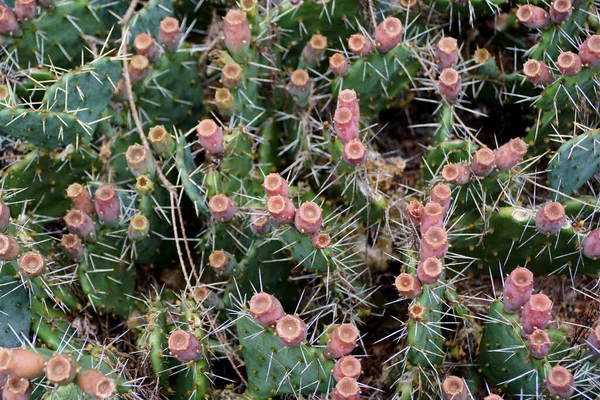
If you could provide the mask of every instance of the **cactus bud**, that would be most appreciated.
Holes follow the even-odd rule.
[[[6,374],[12,377],[18,378],[29,379],[40,377],[44,375],[44,367],[46,362],[46,358],[32,351],[23,349],[14,349],[0,348],[0,373]]]
[[[427,230],[427,232],[422,236],[420,247],[420,256],[422,261],[430,257],[435,257],[440,259],[444,257],[449,247],[448,237],[446,231],[439,227],[434,226]]]
[[[78,183],[72,183],[67,189],[67,196],[71,201],[73,208],[81,211],[89,215],[94,215],[95,211],[93,202],[89,193],[85,187]]]
[[[373,46],[369,38],[361,34],[354,34],[349,37],[348,42],[348,48],[354,55],[359,56],[368,56],[371,52]]]
[[[563,75],[570,76],[576,75],[581,71],[582,67],[582,61],[580,57],[576,54],[572,52],[563,52],[558,56],[557,61],[557,66],[560,71]]]
[[[227,88],[232,89],[237,87],[241,81],[243,76],[243,71],[239,64],[234,62],[230,62],[225,65],[222,69],[222,82],[224,87]]]
[[[140,144],[136,144],[129,146],[126,152],[126,159],[129,169],[135,177],[143,175],[149,175],[152,180],[154,176],[156,169],[154,160],[150,152],[146,148],[146,147]]]
[[[82,242],[78,235],[72,234],[66,234],[62,236],[60,244],[66,256],[75,261],[80,260],[83,255],[84,250]]]
[[[584,256],[591,259],[595,259],[600,258],[600,228],[597,228],[589,233],[584,239],[581,244],[581,249]]]
[[[387,17],[384,21],[379,24],[375,32],[375,41],[377,45],[377,50],[384,55],[394,48],[400,42],[403,32],[403,26],[400,20],[394,17]]]
[[[442,171],[442,175],[443,179],[449,183],[459,185],[463,185],[469,182],[470,175],[468,170],[465,165],[460,164],[456,164],[450,163],[445,165]]]
[[[267,205],[267,209],[275,221],[284,224],[288,224],[294,221],[296,211],[292,201],[289,198],[281,196],[273,196],[268,199]]]
[[[495,155],[494,151],[488,148],[481,148],[475,152],[471,161],[470,167],[473,173],[477,176],[484,177],[490,174],[493,170],[495,166]]]
[[[252,215],[251,219],[250,228],[253,234],[259,236],[264,235],[270,231],[271,226],[269,217],[265,215]]]
[[[359,131],[358,122],[353,116],[352,111],[348,108],[340,107],[336,109],[334,116],[334,127],[337,135],[339,139],[343,144],[347,143],[352,140],[358,139],[359,135]]]
[[[296,98],[297,104],[302,107],[307,105],[311,92],[312,86],[309,75],[307,71],[303,69],[298,69],[292,72],[288,88],[289,93]]]
[[[355,166],[362,163],[366,160],[367,156],[367,150],[364,144],[358,139],[354,139],[344,144],[342,154],[343,159],[348,165]]]
[[[192,334],[181,329],[177,329],[170,334],[168,340],[168,344],[169,350],[174,357],[182,363],[186,363],[200,359],[202,356],[201,345],[198,339]]]
[[[440,205],[442,209],[442,213],[445,215],[450,207],[452,191],[451,191],[450,187],[442,183],[440,183],[435,185],[432,189],[430,197],[430,202],[436,203]]]
[[[257,323],[264,327],[269,327],[275,325],[275,323],[285,315],[285,312],[279,300],[273,296],[264,292],[254,294],[250,301],[250,312]]]
[[[214,120],[210,119],[204,119],[198,123],[197,129],[198,140],[205,151],[211,154],[218,154],[222,152],[224,148],[224,137],[222,128],[218,126]]]
[[[163,125],[157,125],[149,129],[148,139],[153,149],[159,154],[164,156],[169,155],[174,151],[175,147],[175,143],[171,135],[167,131]]]
[[[434,257],[431,257],[426,259],[419,264],[417,268],[417,276],[420,282],[427,284],[432,284],[438,281],[442,273],[444,268],[440,260]]]
[[[19,20],[27,20],[35,17],[36,13],[36,4],[35,0],[16,0],[14,6],[14,12]]]
[[[444,379],[442,384],[442,388],[443,396],[445,400],[466,400],[470,397],[466,386],[463,379],[455,376],[449,376]]]
[[[6,230],[10,224],[10,210],[6,204],[4,202],[0,201],[0,232]]]
[[[520,309],[530,298],[533,291],[533,273],[526,268],[516,267],[510,274],[504,283],[503,294],[503,298],[504,310],[509,313],[512,313]]]
[[[453,67],[458,64],[459,54],[458,45],[456,39],[451,37],[444,37],[439,40],[436,51],[436,60],[440,71],[449,68]]]
[[[0,234],[0,260],[6,262],[12,261],[17,258],[20,252],[20,246],[17,241],[16,238],[2,234]]]
[[[400,295],[407,298],[415,298],[421,294],[422,290],[421,284],[417,278],[407,273],[401,273],[396,277],[395,281],[395,285]]]
[[[360,361],[356,358],[352,356],[344,356],[335,362],[334,368],[332,374],[335,380],[338,381],[342,379],[347,377],[353,379],[357,379],[360,375],[362,371],[362,367]]]
[[[445,68],[441,73],[439,79],[438,88],[440,93],[446,100],[451,101],[456,99],[459,95],[462,87],[460,75],[452,68]]]
[[[158,40],[165,50],[169,52],[173,52],[177,50],[179,43],[181,39],[181,32],[178,20],[174,18],[170,17],[166,17],[161,21],[158,36]]]
[[[408,307],[408,317],[416,321],[420,321],[424,320],[425,316],[425,309],[419,302],[413,304]]]
[[[246,13],[239,10],[230,10],[226,15],[224,19],[224,38],[225,44],[229,52],[235,61],[242,63],[247,59],[251,38],[251,32]]]
[[[128,71],[129,71],[132,84],[140,82],[146,77],[150,70],[150,64],[148,58],[142,55],[134,55],[131,60],[128,66]]]
[[[580,45],[579,50],[579,55],[583,64],[591,66],[597,64],[600,60],[600,35],[596,34],[589,37]]]
[[[552,302],[549,297],[544,294],[536,294],[531,296],[528,302],[523,307],[521,318],[521,323],[523,327],[523,331],[527,334],[531,334],[536,329],[544,329],[549,321],[551,316],[552,306]]]
[[[120,212],[120,200],[114,188],[109,185],[102,185],[95,191],[95,208],[99,219],[103,222],[110,225],[114,225],[119,222]]]
[[[85,370],[78,373],[76,382],[79,387],[84,393],[97,399],[106,399],[112,396],[116,389],[116,385],[112,379],[97,371],[93,370]]]
[[[407,210],[406,210],[409,217],[415,226],[419,227],[421,222],[424,209],[422,203],[416,200],[411,200],[407,206]]]
[[[349,377],[344,377],[337,383],[333,391],[332,400],[358,400],[360,393],[360,389],[358,385],[356,380]]]
[[[570,0],[554,0],[551,5],[550,12],[550,17],[554,23],[561,23],[569,19],[571,15],[573,10],[572,1]]]
[[[237,263],[233,255],[225,251],[221,250],[214,250],[209,256],[209,265],[219,274],[231,275],[235,270],[237,266]]]
[[[335,75],[341,77],[345,77],[348,73],[348,62],[345,56],[341,53],[336,53],[329,58],[329,70]]]
[[[521,24],[525,26],[530,29],[539,29],[543,28],[547,25],[549,21],[548,14],[545,10],[539,7],[530,5],[521,5],[516,14],[517,18]]]
[[[0,3],[0,34],[9,35],[19,31],[19,27],[16,16],[10,8],[3,3]]]
[[[60,385],[65,385],[74,380],[77,372],[77,367],[74,359],[65,355],[58,354],[54,356],[47,362],[45,370],[46,377],[49,382]]]
[[[495,153],[495,162],[497,169],[501,172],[509,170],[516,166],[523,158],[527,151],[527,145],[521,138],[515,138],[498,148]]]
[[[147,175],[143,175],[136,178],[135,190],[139,193],[143,195],[145,195],[153,191],[154,187],[154,184]]]
[[[215,93],[215,103],[220,113],[227,116],[230,116],[234,109],[235,105],[233,96],[230,90],[226,88],[218,88]]]
[[[314,34],[304,48],[301,55],[303,60],[307,65],[312,66],[317,65],[319,61],[323,55],[327,47],[327,39],[325,36],[318,34]]]
[[[160,52],[158,47],[150,35],[146,33],[142,33],[135,36],[134,42],[134,47],[137,54],[147,57],[147,59],[154,63],[159,58]]]
[[[329,234],[324,232],[315,232],[311,237],[311,241],[313,245],[316,250],[321,250],[330,247],[331,243],[331,239]]]
[[[555,234],[559,232],[566,222],[565,208],[559,202],[552,202],[543,206],[536,214],[535,222],[538,230],[543,233],[548,234]]]
[[[65,215],[64,220],[65,224],[70,233],[74,234],[78,236],[83,240],[95,240],[96,236],[95,226],[93,220],[84,212],[77,210],[71,210]]]
[[[546,331],[539,329],[535,329],[528,337],[529,342],[529,346],[531,354],[534,358],[541,359],[545,358],[548,354],[551,348],[552,343]]]
[[[149,232],[149,222],[147,218],[142,214],[138,214],[131,219],[130,222],[127,233],[129,239],[133,241],[137,241],[143,239],[147,237]]]
[[[298,347],[307,337],[307,327],[303,320],[296,315],[285,315],[276,322],[275,331],[282,344],[289,347]]]
[[[231,220],[235,214],[236,209],[231,199],[224,195],[219,194],[212,197],[209,201],[209,211],[212,217],[219,222],[226,222]]]
[[[421,233],[425,234],[432,226],[443,227],[443,222],[444,215],[442,207],[437,203],[433,202],[429,202],[424,206],[421,222]]]
[[[595,328],[591,330],[587,337],[586,341],[589,348],[593,355],[596,357],[600,354],[600,324],[598,324]]]
[[[313,234],[319,231],[322,224],[322,210],[320,206],[313,202],[307,202],[302,204],[296,212],[295,217],[295,223],[296,229],[300,232],[304,234]]]
[[[30,383],[27,379],[9,376],[3,386],[2,395],[2,400],[29,400],[31,397],[32,388]]]
[[[546,386],[551,395],[563,398],[570,398],[575,390],[575,386],[574,379],[570,371],[567,369],[556,364],[555,366],[551,368],[546,377]]]
[[[280,174],[276,173],[272,173],[264,177],[263,186],[268,197],[274,196],[278,196],[289,197],[289,187],[287,182]]]
[[[338,109],[345,108],[349,109],[352,113],[353,117],[357,122],[360,118],[360,114],[359,101],[356,92],[352,89],[346,89],[339,92],[338,98]]]
[[[553,78],[552,74],[549,68],[545,63],[532,59],[527,61],[524,65],[523,70],[524,75],[535,85],[544,86],[552,82]]]
[[[19,272],[23,275],[28,278],[33,278],[41,276],[44,272],[46,268],[46,263],[44,259],[39,252],[26,252],[19,260]]]
[[[356,347],[359,336],[359,331],[353,324],[348,323],[337,326],[331,333],[328,339],[326,351],[328,358],[339,358],[350,354],[354,349]]]

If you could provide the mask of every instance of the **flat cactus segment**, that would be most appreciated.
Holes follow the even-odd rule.
[[[18,337],[28,337],[31,324],[31,311],[29,305],[29,296],[20,279],[8,276],[2,276],[0,279],[0,346],[11,348],[20,346],[22,342]]]
[[[300,394],[325,393],[330,392],[334,385],[331,375],[334,363],[323,356],[323,349],[309,347],[304,344],[294,348],[284,346],[276,336],[273,329],[265,329],[256,323],[253,318],[244,315],[237,320],[236,324],[242,352],[248,373],[248,393],[259,400],[285,394]]]
[[[186,194],[194,204],[195,211],[197,216],[202,215],[206,217],[209,217],[208,207],[206,197],[206,190],[203,186],[202,181],[204,174],[199,171],[197,171],[192,158],[191,151],[186,147],[187,143],[183,136],[178,139],[175,155],[175,164],[179,171],[179,178]]]
[[[136,12],[129,23],[130,41],[132,42],[136,35],[143,33],[149,33],[153,38],[157,38],[161,21],[166,17],[172,16],[174,12],[174,2],[170,0],[150,0],[145,4],[143,8]]]
[[[70,384],[65,386],[58,386],[55,390],[46,392],[41,399],[44,400],[93,400],[93,398],[84,394],[79,388],[76,384]]]
[[[525,342],[520,335],[520,325],[515,314],[504,313],[502,301],[495,301],[490,307],[487,322],[484,327],[480,348],[479,364],[483,374],[506,393],[513,394],[522,394],[528,396],[540,395],[546,372],[546,366],[544,360],[538,360],[530,356]]]
[[[73,182],[84,183],[88,178],[86,171],[97,171],[100,167],[100,162],[87,147],[82,147],[78,150],[70,149],[62,153],[56,154],[46,154],[34,151],[30,152],[20,161],[12,165],[5,175],[3,189],[8,192],[15,192],[11,196],[12,210],[16,213],[23,211],[23,202],[27,201],[27,210],[35,209],[37,214],[50,217],[62,217],[71,207],[71,202],[66,196],[66,189]]]
[[[184,369],[177,374],[175,390],[176,398],[191,400],[204,400],[209,387],[209,382],[205,374],[208,370],[208,363],[203,359],[189,363],[188,367]]]
[[[582,186],[596,174],[600,171],[600,130],[593,130],[582,134],[564,143],[557,151],[550,162],[549,167],[548,179],[551,187],[560,191],[560,194],[569,195]]]
[[[291,228],[277,235],[290,248],[293,258],[297,264],[310,271],[324,273],[332,272],[337,268],[337,264],[332,260],[333,254],[331,248],[316,251],[309,235],[305,235],[292,228]]]

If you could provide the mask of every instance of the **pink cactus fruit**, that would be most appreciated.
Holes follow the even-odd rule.
[[[403,26],[400,20],[394,17],[388,17],[379,24],[375,32],[375,41],[377,45],[377,50],[384,55],[394,48],[401,40],[403,32]]]
[[[444,380],[442,384],[442,393],[445,400],[466,400],[470,398],[469,392],[467,387],[463,379],[459,377],[455,376],[447,376]]]
[[[536,329],[545,329],[545,328],[551,317],[552,306],[552,302],[549,297],[544,294],[536,294],[531,296],[528,302],[524,305],[521,316],[521,324],[525,333],[530,335]]]
[[[579,55],[572,52],[567,51],[560,54],[557,59],[557,66],[560,71],[563,75],[570,76],[576,75],[581,71],[582,67],[582,61]]]
[[[228,222],[235,216],[236,210],[232,200],[226,196],[222,194],[218,194],[209,199],[209,211],[211,215],[216,221],[221,222]]]
[[[501,172],[507,171],[515,167],[524,157],[527,151],[527,145],[521,138],[515,138],[498,148],[495,153],[495,162],[497,169]]]
[[[81,211],[91,216],[95,214],[94,204],[88,191],[84,186],[78,183],[73,183],[67,187],[67,196],[71,201],[73,208]]]
[[[31,397],[32,387],[28,379],[16,377],[8,376],[2,390],[2,400],[29,400]]]
[[[493,170],[495,166],[495,156],[494,151],[488,148],[481,148],[475,152],[471,161],[470,167],[472,172],[477,176],[484,177],[490,174]]]
[[[441,276],[443,272],[444,268],[440,260],[434,257],[430,257],[419,263],[417,270],[417,277],[421,283],[426,284],[432,284],[438,281]]]
[[[76,383],[83,392],[90,396],[97,399],[106,399],[114,395],[116,389],[116,385],[113,379],[93,369],[81,371],[77,374]]]
[[[134,144],[129,146],[125,154],[128,167],[132,174],[136,177],[143,175],[148,175],[153,178],[156,168],[154,160],[150,151],[144,146],[140,144]]]
[[[201,345],[198,339],[191,333],[181,329],[177,329],[170,334],[168,340],[168,346],[169,350],[174,357],[182,363],[186,363],[200,359],[202,356]]]
[[[356,347],[359,336],[359,330],[352,324],[346,323],[338,326],[333,330],[329,336],[326,351],[329,358],[339,358],[350,354],[354,349]]]
[[[533,291],[533,273],[526,268],[522,267],[516,267],[510,274],[504,283],[503,294],[503,298],[504,310],[507,312],[512,313],[520,309],[530,298]]]
[[[371,40],[367,37],[361,34],[354,34],[349,37],[348,42],[348,49],[356,56],[367,56],[371,53],[373,46]]]
[[[230,10],[226,15],[224,19],[224,26],[223,28],[225,44],[232,56],[236,61],[241,62],[245,60],[247,55],[251,40],[251,31],[246,12],[239,10]]]
[[[250,307],[250,312],[258,324],[264,327],[269,327],[275,325],[275,323],[285,315],[285,312],[279,300],[273,296],[264,292],[254,294],[249,303]]]
[[[100,185],[95,193],[95,197],[94,201],[95,209],[99,219],[103,222],[109,224],[115,224],[119,222],[120,214],[120,201],[115,189],[109,185]]]
[[[580,45],[579,50],[579,55],[583,64],[591,66],[597,64],[600,60],[600,35],[596,34],[589,37]]]
[[[45,272],[46,268],[46,262],[43,256],[39,253],[34,251],[30,251],[22,255],[19,261],[19,273],[24,276],[28,278],[33,278],[41,276]]]
[[[353,116],[352,111],[348,108],[340,107],[336,109],[334,116],[334,127],[337,135],[341,142],[345,144],[352,140],[358,139],[359,135],[359,129],[358,122]]]
[[[356,92],[352,89],[345,89],[339,92],[338,99],[338,108],[345,108],[349,109],[352,113],[353,117],[357,122],[360,118],[360,110],[358,97]]]
[[[155,63],[160,55],[160,51],[158,47],[150,35],[146,33],[142,33],[135,36],[134,42],[134,47],[137,54],[145,56],[148,60]]]
[[[334,389],[332,395],[332,400],[358,400],[360,393],[360,389],[356,380],[349,377],[345,377],[339,380]]]
[[[225,88],[233,89],[237,87],[240,83],[243,77],[243,71],[242,67],[238,64],[234,62],[231,62],[222,67],[222,83]]]
[[[346,377],[353,379],[357,379],[360,375],[362,371],[361,361],[352,356],[348,355],[341,358],[337,360],[334,366],[333,373],[333,377],[338,381]]]
[[[75,360],[68,356],[61,354],[55,354],[47,363],[45,369],[46,378],[47,378],[49,382],[59,385],[66,385],[73,381],[77,373],[77,366]]]
[[[444,214],[442,206],[440,204],[433,202],[429,202],[424,206],[422,215],[421,224],[421,233],[424,234],[432,227],[443,227],[444,219]]]
[[[81,240],[78,235],[72,234],[66,234],[62,236],[60,243],[64,253],[68,257],[72,260],[77,261],[81,259],[83,255],[84,251],[83,244]]]
[[[436,203],[440,205],[442,209],[442,213],[445,215],[448,211],[450,207],[451,203],[451,198],[452,192],[449,186],[443,183],[439,183],[434,186],[431,191],[430,200],[431,202]]]
[[[569,19],[572,13],[573,9],[572,0],[554,0],[551,5],[550,10],[550,17],[554,23],[561,23]]]
[[[269,198],[267,204],[267,210],[271,215],[274,220],[282,224],[288,224],[294,221],[295,217],[296,211],[295,207],[293,203],[289,198],[281,196],[273,196]]]
[[[264,235],[270,231],[271,226],[271,222],[269,216],[265,215],[252,215],[251,218],[250,228],[253,234],[259,236]]]
[[[552,344],[549,336],[545,330],[535,329],[528,337],[529,347],[531,354],[534,358],[541,359],[545,358],[548,354],[551,348]]]
[[[442,228],[434,226],[427,230],[427,231],[423,236],[421,240],[420,251],[420,257],[422,261],[430,257],[443,258],[447,253],[449,246],[448,236],[446,231]]]
[[[278,196],[289,197],[289,187],[287,182],[280,174],[276,173],[271,173],[264,177],[263,186],[268,197],[274,196]]]
[[[197,129],[198,140],[205,151],[211,154],[218,154],[224,151],[224,136],[222,128],[218,126],[214,120],[210,119],[204,119],[199,122]]]
[[[559,232],[564,225],[566,221],[565,209],[563,205],[557,202],[551,202],[544,205],[536,214],[535,222],[538,230],[545,234],[555,234]]]
[[[291,95],[299,99],[306,99],[310,94],[312,87],[310,77],[307,71],[303,69],[297,69],[292,72],[290,77],[290,81],[288,86],[288,90]]]
[[[317,204],[313,202],[304,202],[296,212],[295,217],[295,223],[296,229],[300,232],[304,234],[313,234],[319,231],[322,224],[322,211],[321,207]]]
[[[551,368],[546,377],[546,386],[551,395],[563,398],[570,398],[575,391],[575,384],[573,376],[569,370],[559,365],[556,365]]]
[[[311,237],[311,242],[316,250],[322,250],[330,247],[331,245],[331,238],[329,234],[325,232],[315,232]]]
[[[450,163],[445,165],[442,171],[442,176],[445,181],[452,184],[459,185],[464,185],[469,182],[470,174],[468,169],[465,165],[452,163]]]
[[[44,374],[44,369],[47,359],[41,355],[33,351],[24,349],[16,349],[0,348],[0,373],[8,375],[15,378],[32,379],[43,376]]]
[[[594,260],[600,258],[600,228],[597,228],[589,233],[584,239],[581,244],[580,247],[583,255],[588,258]]]
[[[439,77],[438,89],[440,93],[446,100],[451,101],[457,99],[461,91],[462,87],[462,81],[460,76],[457,71],[451,68],[445,68],[441,73]]]
[[[323,55],[327,47],[327,38],[320,34],[313,34],[311,38],[304,48],[302,52],[302,60],[309,65],[313,65],[317,64]]]
[[[341,77],[345,77],[348,73],[348,61],[345,56],[341,53],[336,53],[329,58],[329,70],[335,75]]]
[[[483,399],[486,400],[502,400],[504,399],[500,396],[496,394],[490,394]]]
[[[439,69],[442,70],[453,67],[458,64],[459,54],[458,45],[456,39],[451,37],[444,37],[439,40],[437,45],[436,52],[436,59]]]
[[[418,279],[414,276],[410,274],[406,273],[401,273],[396,277],[395,281],[395,285],[400,295],[407,298],[416,298],[422,293],[422,289],[421,284]]]
[[[20,252],[20,246],[15,238],[11,236],[0,234],[0,260],[6,262],[12,261],[16,259]]]
[[[408,314],[409,318],[417,321],[421,321],[424,320],[425,316],[425,309],[419,302],[412,304],[408,307]]]
[[[416,200],[411,200],[407,206],[406,212],[413,224],[418,227],[421,222],[424,210],[422,203]]]
[[[19,30],[19,27],[16,15],[14,13],[10,8],[3,3],[0,3],[0,34],[9,35]]]
[[[549,17],[547,12],[543,9],[539,7],[531,5],[523,5],[519,7],[516,15],[519,22],[523,25],[530,29],[540,29],[548,25],[549,21]]]
[[[530,59],[524,64],[523,68],[523,72],[526,77],[534,84],[540,86],[544,86],[550,84],[553,80],[553,76],[551,71],[549,67],[544,63],[536,60]]]
[[[307,339],[307,326],[301,318],[296,315],[285,315],[276,322],[275,331],[281,343],[288,347],[297,347]]]
[[[95,239],[95,226],[93,220],[84,212],[77,210],[71,210],[65,215],[64,220],[65,224],[70,233],[74,234],[78,236],[83,240],[91,240]]]
[[[166,51],[173,52],[177,49],[182,36],[178,20],[174,18],[170,17],[166,17],[161,21],[158,36],[158,40],[160,44],[164,47]]]
[[[225,251],[221,250],[213,250],[209,256],[209,264],[212,269],[219,274],[230,274],[234,272],[237,263],[233,255]]]
[[[148,58],[142,55],[134,55],[128,65],[128,69],[130,76],[132,85],[141,82],[147,76],[150,71],[150,63]]]
[[[344,144],[342,154],[343,159],[348,165],[352,166],[356,166],[364,162],[367,157],[368,151],[364,144],[358,139],[354,139]]]
[[[35,0],[16,0],[14,6],[14,12],[19,20],[27,20],[32,18],[36,16],[36,12],[37,6]]]

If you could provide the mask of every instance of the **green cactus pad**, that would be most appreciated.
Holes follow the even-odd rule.
[[[0,276],[0,347],[20,347],[23,337],[28,338],[31,324],[31,311],[29,307],[29,296],[20,279],[8,276]]]

